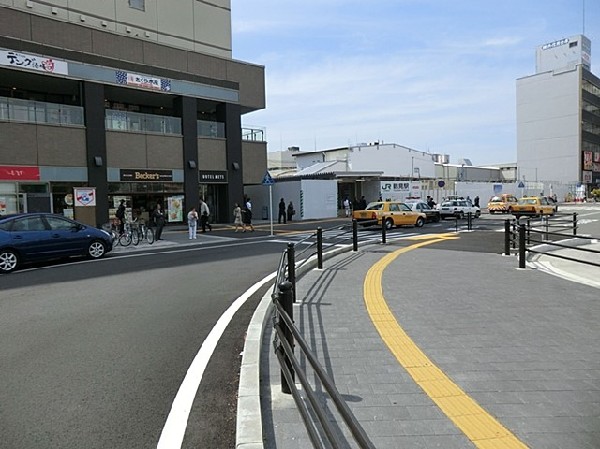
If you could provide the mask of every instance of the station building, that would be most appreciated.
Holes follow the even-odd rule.
[[[67,215],[72,214],[74,189],[85,188],[94,196],[95,207],[91,221],[98,225],[107,222],[121,197],[126,199],[129,207],[143,216],[160,203],[169,210],[170,222],[183,221],[184,212],[204,197],[210,207],[215,221],[229,221],[233,203],[242,201],[245,185],[259,183],[266,169],[266,144],[263,130],[243,130],[241,120],[243,114],[265,108],[264,67],[232,59],[231,0],[200,1],[196,0],[0,0],[0,161],[0,214],[22,211],[50,211]]]

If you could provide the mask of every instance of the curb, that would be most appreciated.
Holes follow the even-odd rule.
[[[247,330],[240,370],[240,378],[239,382],[236,427],[236,448],[243,449],[264,449],[262,415],[260,388],[260,375],[262,342],[266,328],[274,308],[270,292],[266,292],[253,315]],[[297,280],[309,271],[317,266],[317,256],[313,254],[296,272]],[[323,260],[327,260],[338,255],[352,250],[352,244],[323,253]]]

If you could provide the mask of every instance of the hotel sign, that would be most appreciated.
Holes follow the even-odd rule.
[[[132,169],[121,169],[120,172],[120,181],[125,182],[173,182],[173,175],[171,170],[156,170],[138,169],[140,170]]]
[[[227,171],[199,171],[199,183],[228,183],[227,176]]]

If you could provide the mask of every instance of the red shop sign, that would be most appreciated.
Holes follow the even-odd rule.
[[[40,174],[39,167],[21,166],[0,166],[0,180],[21,180],[36,181],[40,180]]]

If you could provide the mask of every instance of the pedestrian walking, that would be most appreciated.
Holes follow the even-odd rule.
[[[286,205],[284,199],[285,198],[281,198],[279,204],[278,223],[278,224],[282,224],[281,223],[282,218],[285,225],[287,220],[286,217]]]
[[[188,213],[187,218],[189,235],[189,239],[196,239],[197,237],[197,230],[198,214],[195,207],[193,207]]]
[[[252,207],[251,200],[248,196],[246,199],[245,207],[243,211],[243,224],[248,227],[250,227],[250,231],[254,233],[254,228],[252,224]],[[246,232],[246,229],[244,229],[243,232]]]
[[[343,207],[345,211],[345,215],[346,217],[350,217],[351,213],[350,214],[351,204],[349,198],[346,196],[343,202]]]
[[[210,211],[208,206],[204,199],[200,199],[200,218],[202,233],[206,233],[206,229],[207,227],[209,231],[212,231],[212,227],[209,222],[209,219]]]
[[[242,220],[242,211],[238,203],[234,203],[233,215],[235,228],[235,232],[238,232],[238,228],[241,227],[244,233],[246,228]]]
[[[125,201],[126,200],[122,199],[119,205],[115,214],[115,215],[119,220],[119,234],[123,234],[124,230],[125,222],[126,209],[125,205]]]
[[[474,206],[479,207],[480,207],[480,200],[479,196],[476,196],[474,199]]]
[[[156,240],[162,240],[162,235],[163,229],[165,225],[165,215],[161,205],[157,204],[152,216],[154,220],[156,227]]]
[[[288,221],[292,221],[293,215],[295,215],[295,210],[292,201],[290,201],[287,208],[287,219]]]

